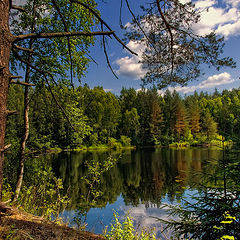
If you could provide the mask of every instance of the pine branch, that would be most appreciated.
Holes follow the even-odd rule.
[[[9,110],[6,111],[6,112],[8,116],[10,115],[14,115],[18,114],[18,112],[14,110],[13,111]]]
[[[173,47],[174,43],[173,36],[170,24],[169,24],[164,15],[160,6],[160,0],[156,0],[157,7],[161,17],[164,23],[165,24],[168,31],[170,35],[171,41],[170,45],[171,43],[170,49],[172,58],[171,61],[172,68],[171,71],[171,75],[172,75],[174,67],[174,60]]]

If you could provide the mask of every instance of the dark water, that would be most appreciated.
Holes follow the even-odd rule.
[[[65,190],[68,190],[71,201],[70,206],[62,213],[62,217],[69,223],[74,225],[73,219],[78,216],[79,211],[87,210],[86,219],[87,229],[97,233],[101,233],[104,226],[109,225],[112,219],[114,209],[121,217],[129,211],[137,227],[155,227],[158,231],[161,227],[154,217],[167,218],[165,210],[159,208],[162,203],[170,203],[174,204],[181,201],[183,197],[188,198],[189,194],[197,194],[198,190],[195,183],[200,181],[201,176],[195,173],[211,173],[212,169],[212,165],[217,164],[223,153],[219,149],[203,148],[175,149],[147,149],[117,152],[94,152],[72,153],[62,153],[57,155],[53,155],[52,159],[53,169],[57,176],[62,178]],[[86,207],[86,199],[89,198],[89,194],[90,184],[85,181],[83,177],[91,178],[86,162],[93,160],[102,162],[110,156],[117,159],[117,163],[110,170],[103,173],[100,177],[96,190],[101,193],[99,197],[95,198],[92,207]]]

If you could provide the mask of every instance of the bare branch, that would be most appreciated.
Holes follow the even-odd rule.
[[[33,53],[33,49],[25,48],[18,45],[13,45],[13,46],[15,49],[24,51]]]
[[[26,10],[20,6],[15,5],[11,5],[11,9],[20,11],[21,12],[25,12]]]
[[[94,60],[92,56],[85,52],[86,55],[97,65],[99,64]]]
[[[5,151],[12,146],[10,145],[12,144],[9,144],[3,147],[5,148],[1,149],[0,148],[0,152],[4,152]]]
[[[52,72],[44,71],[42,70],[33,65],[26,60],[21,57],[18,53],[18,51],[17,53],[14,49],[12,50],[13,52],[19,60],[27,65],[36,71],[44,75],[44,74],[48,74],[51,78],[55,84],[56,86],[57,84],[54,79],[52,74],[50,73]]]
[[[8,78],[11,80],[12,79],[18,79],[23,77],[21,76],[16,76],[12,75]]]
[[[7,110],[6,113],[9,117],[9,115],[14,115],[18,114],[18,112],[14,110],[13,111],[9,110]]]
[[[64,115],[66,119],[70,125],[72,129],[76,132],[76,130],[72,124],[70,120],[65,111],[58,101],[51,88],[51,86],[45,74],[44,73],[44,77],[47,83],[48,87],[49,90],[55,102],[60,109]]]
[[[20,81],[11,80],[10,83],[11,84],[16,84],[26,86],[36,86],[34,84],[30,83],[28,83]]]
[[[166,19],[161,9],[160,4],[160,0],[156,0],[157,7],[161,17],[164,23],[165,24],[170,35],[171,41],[171,48],[170,46],[171,50],[172,61],[171,63],[172,67],[171,71],[171,75],[172,75],[174,66],[174,61],[173,46],[174,44],[173,39],[173,35],[171,30],[171,26],[170,25]]]
[[[118,77],[113,70],[109,60],[108,55],[106,50],[105,37],[106,36],[102,36],[102,39],[104,52],[106,59],[108,65],[110,69],[114,76],[118,79]],[[101,29],[103,32],[103,25],[101,22]]]
[[[14,42],[15,42],[26,39],[32,39],[49,38],[63,37],[80,36],[90,36],[105,35],[109,35],[107,36],[114,34],[114,32],[113,31],[110,31],[106,32],[62,32],[44,33],[32,33],[20,35],[16,36]]]
[[[77,0],[70,0],[71,3],[75,3],[80,5],[89,10],[104,26],[106,26],[109,31],[113,32],[113,34],[112,34],[117,41],[125,48],[131,53],[135,55],[139,55],[133,51],[124,44],[112,30],[108,24],[99,16],[97,12],[84,3]]]
[[[129,11],[131,14],[134,20],[134,21],[142,32],[143,34],[146,38],[149,43],[154,49],[156,51],[157,53],[157,51],[154,45],[147,35],[144,30],[141,26],[132,10],[131,10],[128,0],[125,0],[126,3]]]

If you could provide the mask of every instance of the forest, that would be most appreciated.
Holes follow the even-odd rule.
[[[30,130],[28,148],[32,150],[69,149],[80,149],[86,147],[103,147],[118,148],[124,146],[167,146],[181,143],[185,145],[193,146],[207,144],[216,144],[223,139],[234,142],[240,134],[240,120],[238,117],[240,113],[240,89],[234,89],[230,91],[224,90],[221,94],[217,90],[212,94],[202,92],[198,94],[197,91],[192,95],[182,97],[175,90],[174,92],[166,91],[163,96],[159,95],[157,89],[153,88],[143,91],[137,91],[131,88],[129,89],[123,88],[119,96],[117,96],[110,92],[105,92],[102,87],[95,87],[91,89],[86,85],[82,87],[80,86],[73,90],[62,86],[53,88],[55,94],[71,119],[72,127],[69,123],[52,98],[48,90],[43,87],[38,87],[31,90],[30,95]],[[23,95],[23,86],[11,86],[9,94],[8,103],[9,109],[17,109],[19,114],[14,116],[9,116],[8,122],[7,143],[19,143],[23,134],[23,117],[22,115],[24,106]]]

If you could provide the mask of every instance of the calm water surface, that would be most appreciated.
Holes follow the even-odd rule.
[[[62,153],[57,155],[53,155],[53,168],[57,176],[63,179],[64,188],[68,190],[71,200],[70,206],[62,213],[62,217],[71,225],[75,225],[73,219],[78,216],[79,211],[86,207],[86,200],[89,194],[89,185],[82,179],[85,177],[91,178],[86,162],[93,160],[102,162],[107,159],[110,155],[117,159],[117,164],[101,176],[97,191],[101,192],[101,196],[95,199],[95,204],[88,211],[85,219],[87,224],[87,230],[93,231],[97,233],[101,233],[104,227],[112,222],[113,211],[117,211],[120,216],[122,216],[129,212],[134,220],[136,227],[155,227],[157,231],[161,229],[161,224],[152,217],[166,218],[166,212],[158,207],[163,203],[168,203],[175,204],[185,197],[189,198],[189,194],[193,195],[198,193],[194,183],[200,181],[200,175],[195,173],[211,173],[211,167],[208,163],[216,164],[221,157],[222,152],[218,149],[204,148],[174,149],[150,149],[146,149],[117,152],[94,152],[72,153]]]

